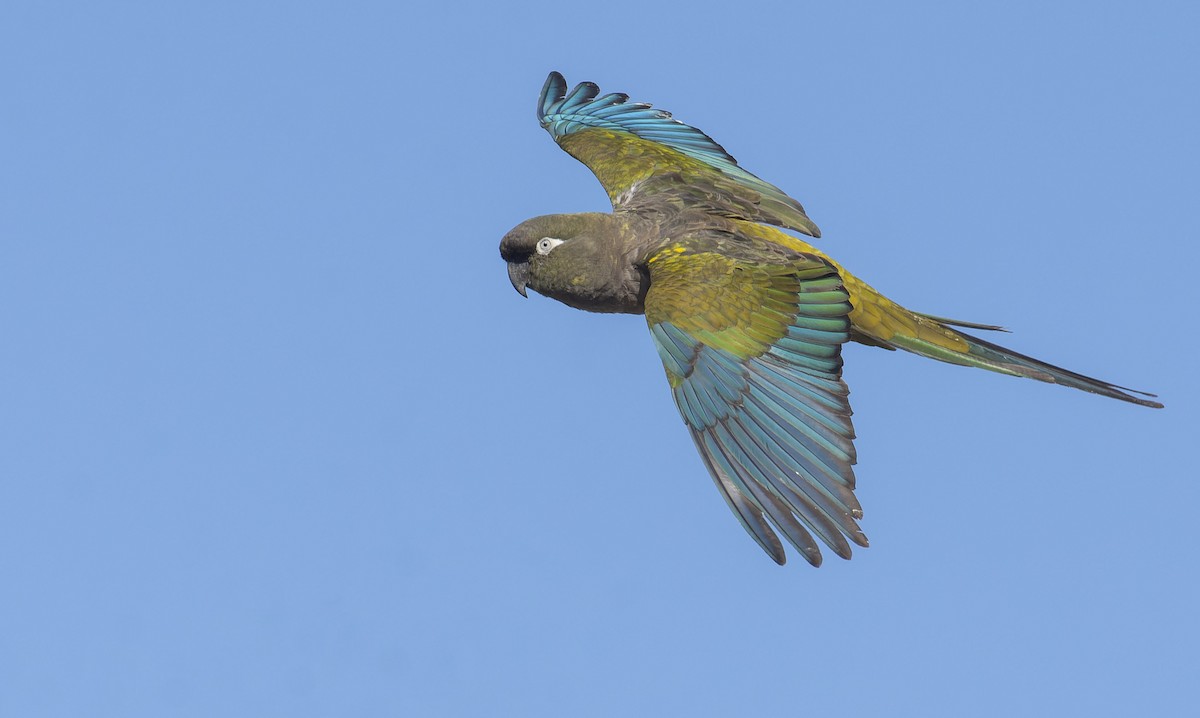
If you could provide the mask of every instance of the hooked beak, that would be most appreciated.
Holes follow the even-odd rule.
[[[513,287],[518,293],[527,298],[526,288],[528,283],[529,273],[529,267],[528,263],[524,262],[519,263],[515,262],[508,262],[508,274]]]

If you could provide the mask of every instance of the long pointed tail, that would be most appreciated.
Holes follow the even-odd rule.
[[[981,362],[982,366],[1047,382],[1059,384],[1152,408],[1163,408],[1163,404],[1148,398],[1156,395],[1116,385],[1067,370],[1021,354],[960,331],[958,334],[966,340],[970,348],[968,354]]]
[[[923,319],[935,321],[944,331],[952,332],[966,342],[968,349],[966,353],[955,351],[915,337],[893,336],[888,343],[924,356],[958,364],[973,366],[1011,375],[1021,376],[1058,384],[1152,408],[1162,408],[1163,404],[1152,399],[1156,395],[1116,385],[1061,368],[1016,352],[963,332],[949,325],[964,326],[981,329],[1000,329],[989,325],[972,324],[925,315],[917,315]]]

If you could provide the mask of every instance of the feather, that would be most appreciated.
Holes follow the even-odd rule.
[[[671,113],[640,102],[630,102],[626,93],[610,93],[600,96],[597,84],[583,81],[568,93],[565,79],[558,72],[551,72],[538,99],[537,114],[539,122],[561,146],[594,171],[617,207],[628,201],[628,190],[639,182],[640,192],[687,193],[680,173],[708,173],[725,181],[712,183],[714,191],[707,195],[713,212],[772,224],[820,237],[819,229],[807,216],[801,204],[777,188],[740,167],[733,156],[701,130],[676,120]],[[654,157],[646,157],[645,147],[633,152],[622,152],[621,147],[644,142],[658,150]],[[615,156],[623,158],[621,167],[609,166]],[[647,176],[658,181],[646,182]]]

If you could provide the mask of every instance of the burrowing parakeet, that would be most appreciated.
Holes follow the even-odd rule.
[[[842,379],[841,345],[850,340],[889,349],[903,349],[932,359],[1060,384],[1149,407],[1162,407],[1148,395],[1091,378],[1024,356],[960,331],[998,329],[910,311],[877,292],[818,249],[783,230],[821,236],[799,202],[740,167],[727,152],[704,133],[622,93],[600,94],[597,85],[584,81],[568,93],[565,78],[555,71],[547,79],[536,107],[539,122],[563,149],[594,171],[612,201],[613,213],[550,214],[525,221],[504,236],[499,247],[514,288],[524,296],[527,287],[576,308],[592,311],[644,314],[677,406],[716,485],[746,530],[779,565],[786,554],[772,523],[814,567],[822,561],[815,534],[841,558],[851,557],[850,544],[869,545],[857,522],[863,513],[855,494],[853,430],[847,388]]]

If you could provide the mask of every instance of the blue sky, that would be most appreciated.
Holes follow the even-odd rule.
[[[1196,703],[1198,583],[1195,334],[1198,12],[1192,3],[819,3],[582,5],[562,2],[405,8],[399,3],[7,3],[0,19],[0,714],[13,716],[420,715],[1174,715]],[[859,488],[872,548],[814,570],[797,560],[779,569],[745,536],[711,484],[675,411],[642,318],[590,315],[513,293],[495,247],[507,229],[535,214],[607,209],[599,184],[535,125],[534,99],[550,69],[662,107],[708,132],[747,168],[799,198],[825,233],[819,245],[881,290],[914,309],[1013,328],[1005,343],[1065,367],[1162,395],[1164,411],[856,345],[844,352],[859,435]]]

